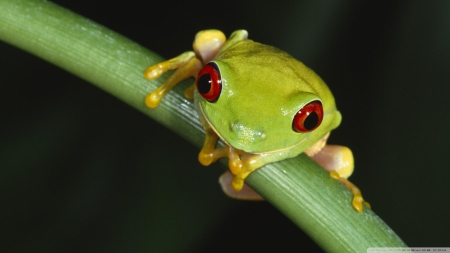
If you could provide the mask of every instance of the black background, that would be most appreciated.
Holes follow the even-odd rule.
[[[243,252],[265,250],[270,252],[321,251],[306,235],[268,203],[239,202],[225,197],[216,182],[223,170],[218,164],[205,169],[196,160],[198,149],[152,120],[122,102],[80,79],[19,49],[0,42],[0,116],[0,217],[4,252]],[[349,1],[292,1],[288,4],[277,1],[166,1],[156,2],[132,0],[117,2],[59,0],[55,2],[101,24],[168,58],[190,49],[194,35],[199,30],[217,28],[228,34],[237,29],[247,29],[251,39],[283,49],[302,61],[325,80],[333,92],[343,117],[342,125],[331,134],[330,142],[348,146],[354,151],[356,168],[351,180],[359,186],[376,213],[411,247],[449,246],[449,171],[450,46],[450,1],[396,1],[392,3]]]

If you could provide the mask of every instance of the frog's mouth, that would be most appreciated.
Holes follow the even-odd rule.
[[[204,120],[207,122],[209,126],[222,141],[227,145],[232,147],[219,133],[209,120],[207,116],[206,116],[200,103],[199,101],[198,106],[202,114]]]
[[[238,149],[245,152],[247,153],[256,154],[262,155],[286,151],[294,148],[300,145],[305,141],[311,136],[311,132],[310,132],[299,142],[291,146],[285,148],[274,150],[259,152],[253,152],[246,150],[242,149]],[[203,117],[209,126],[220,139],[227,145],[237,149],[237,148],[233,146],[223,138],[217,130],[209,120],[207,116],[205,114],[202,107],[201,108],[200,102],[198,105]]]

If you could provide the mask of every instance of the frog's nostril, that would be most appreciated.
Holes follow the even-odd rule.
[[[257,134],[258,135],[260,139],[265,139],[266,135],[264,131],[258,131]]]
[[[231,122],[230,126],[230,130],[234,132],[236,131],[238,125],[240,125],[238,121],[236,120],[232,122]]]

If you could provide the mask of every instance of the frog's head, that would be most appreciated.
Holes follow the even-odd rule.
[[[248,40],[237,43],[220,54],[214,61],[206,64],[197,76],[197,100],[202,114],[217,134],[230,145],[238,149],[251,153],[268,153],[297,148],[306,142],[312,144],[339,125],[341,118],[340,114],[336,109],[333,96],[324,82],[310,69],[284,52],[275,48]],[[310,146],[305,144],[305,149]]]

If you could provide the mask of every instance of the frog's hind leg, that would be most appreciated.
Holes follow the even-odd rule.
[[[195,52],[197,57],[201,60],[203,64],[205,64],[214,59],[219,52],[227,42],[225,35],[221,31],[217,30],[205,30],[197,33],[193,44],[193,48]]]
[[[352,152],[349,148],[343,146],[335,145],[324,145],[320,150],[312,154],[310,154],[308,149],[305,153],[309,156],[328,171],[336,171],[341,177],[348,178],[353,173],[354,169],[354,160]]]
[[[370,208],[370,204],[363,199],[361,192],[358,187],[357,187],[347,179],[352,173],[354,168],[353,154],[349,148],[343,146],[333,145],[326,145],[319,151],[315,153],[312,157],[314,160],[327,170],[332,178],[339,181],[344,185],[352,192],[353,196],[352,204],[355,209],[360,213],[363,209],[363,203]]]
[[[352,192],[353,196],[352,204],[353,206],[357,211],[357,212],[361,212],[363,209],[362,203],[363,203],[369,208],[371,208],[370,204],[363,199],[361,192],[357,186],[356,186],[347,179],[343,177],[342,177],[335,171],[330,171],[330,175],[333,179],[338,180],[343,184]]]

